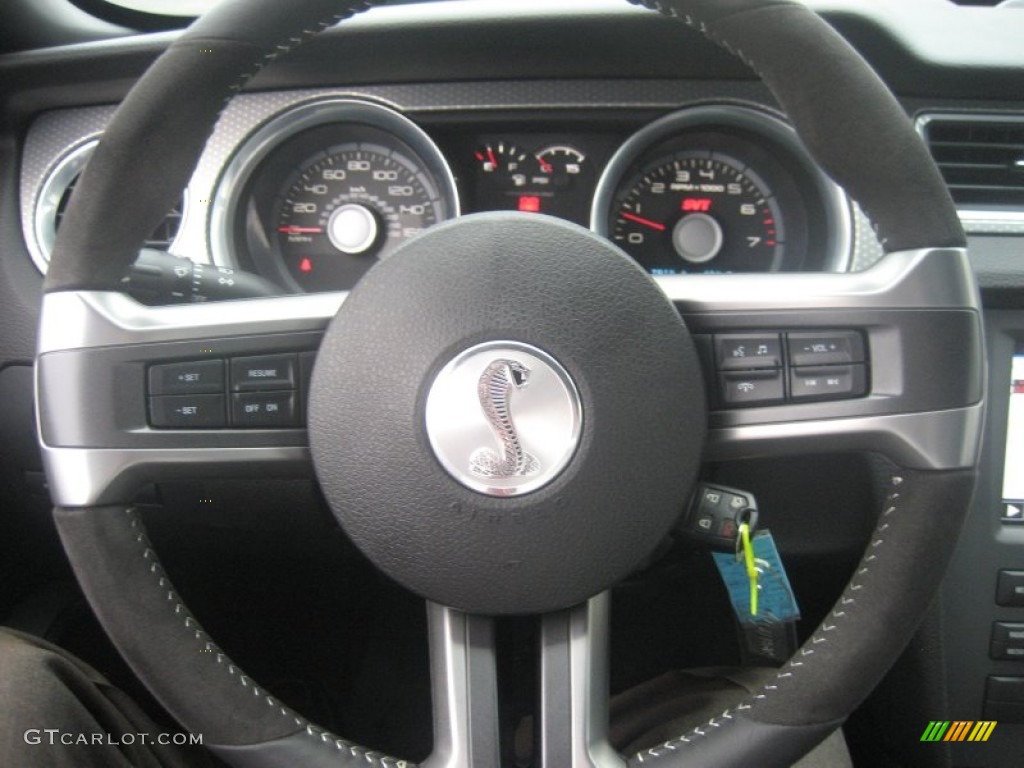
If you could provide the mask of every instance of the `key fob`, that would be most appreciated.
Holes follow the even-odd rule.
[[[697,483],[690,505],[680,528],[686,535],[707,545],[712,549],[722,551],[735,551],[740,525],[747,522],[751,535],[756,528],[758,515],[757,503],[754,495],[746,491],[714,483]]]

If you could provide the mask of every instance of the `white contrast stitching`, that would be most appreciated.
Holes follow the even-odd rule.
[[[141,554],[143,559],[150,562],[150,572],[158,575],[157,585],[165,590],[166,599],[175,603],[173,607],[174,614],[182,619],[183,627],[193,631],[194,639],[200,642],[203,650],[213,653],[216,664],[239,682],[241,686],[257,697],[264,697],[268,707],[280,706],[280,715],[294,720],[295,725],[306,728],[307,733],[313,735],[313,728],[321,741],[334,743],[338,749],[346,749],[354,758],[377,764],[381,768],[412,768],[412,764],[369,751],[348,742],[327,731],[314,726],[299,716],[258,686],[254,680],[242,673],[204,631],[198,621],[188,613],[186,608],[170,585],[170,581],[159,562],[157,555],[141,526],[141,521],[134,507],[125,510],[131,528],[136,532],[135,541],[142,546]]]
[[[785,666],[776,673],[775,682],[795,677],[793,672],[804,665],[799,659],[813,655],[815,651],[808,645],[819,645],[828,641],[828,637],[825,633],[833,632],[840,628],[839,622],[847,618],[847,611],[834,608],[831,612],[831,617],[837,621],[831,624],[826,620],[809,640]],[[864,585],[856,581],[870,572],[870,563],[877,559],[876,554],[869,554],[862,559],[862,563],[855,576],[838,602],[840,606],[851,606],[857,599],[851,594],[862,589]],[[752,708],[751,702],[767,701],[770,692],[777,691],[780,687],[773,683],[768,683],[763,686],[761,691],[736,705],[734,711],[744,711]],[[691,743],[687,737],[683,736],[637,754],[634,758],[640,763],[645,762],[645,757],[657,758],[663,754],[660,750],[666,749],[673,750],[672,744]],[[897,511],[896,503],[900,498],[900,493],[894,492],[887,496],[886,501],[889,505],[880,517],[889,517]],[[894,488],[903,484],[903,478],[899,476],[892,476],[891,483]],[[871,543],[873,550],[878,548],[886,541],[880,536]],[[732,710],[727,709],[719,719],[732,721]],[[887,522],[876,528],[876,534],[881,534],[890,526]],[[693,729],[691,733],[704,737],[707,732],[698,728]],[[719,727],[720,723],[716,722],[716,718],[711,718],[705,728],[710,726]],[[638,3],[644,0],[630,0]]]

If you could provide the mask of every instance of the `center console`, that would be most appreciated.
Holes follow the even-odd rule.
[[[986,311],[986,329],[989,360],[988,413],[978,488],[969,517],[942,590],[942,616],[949,703],[947,712],[934,712],[934,720],[997,722],[991,738],[985,743],[950,743],[954,765],[1019,766],[1024,756],[1007,745],[1019,745],[1024,737],[1024,313],[1017,311]]]

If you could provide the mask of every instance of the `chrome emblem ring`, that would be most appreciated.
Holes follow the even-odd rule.
[[[456,481],[475,491],[493,496],[519,496],[547,485],[564,470],[577,449],[582,425],[582,410],[578,390],[566,370],[551,356],[534,346],[512,341],[494,341],[474,346],[460,353],[439,372],[429,389],[426,405],[426,431],[432,448],[441,465]]]

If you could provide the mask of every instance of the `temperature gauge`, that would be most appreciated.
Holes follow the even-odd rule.
[[[534,176],[534,182],[541,186],[548,185],[559,187],[569,187],[582,176],[585,166],[586,156],[578,150],[570,146],[564,145],[557,145],[545,148],[535,153],[540,173]]]

